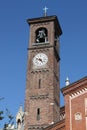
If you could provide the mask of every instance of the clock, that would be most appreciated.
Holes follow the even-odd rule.
[[[36,55],[35,56],[33,59],[33,64],[36,66],[40,67],[46,65],[46,64],[48,60],[48,58],[46,54],[42,53],[39,53]]]

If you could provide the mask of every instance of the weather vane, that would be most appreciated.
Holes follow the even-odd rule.
[[[45,5],[45,8],[43,8],[44,12],[44,16],[47,16],[47,11],[48,9]]]

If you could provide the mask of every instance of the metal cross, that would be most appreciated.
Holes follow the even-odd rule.
[[[47,16],[47,11],[48,9],[45,5],[45,8],[43,8],[44,12],[44,16]]]

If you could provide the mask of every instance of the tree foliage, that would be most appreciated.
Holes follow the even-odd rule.
[[[13,115],[11,114],[7,108],[6,109],[6,115],[8,119],[8,123],[7,121],[4,125],[4,129],[10,128],[14,123],[13,119],[14,119]],[[9,125],[10,125],[10,126],[9,127]]]
[[[5,112],[1,111],[0,112],[0,121],[4,119],[5,117],[7,119],[7,122],[3,124],[5,125],[3,126],[5,130],[6,129],[10,126],[8,125],[12,126],[14,123],[13,119],[15,118],[12,116],[12,113],[11,115],[9,111],[6,107],[6,113],[6,117],[3,116],[3,115]]]
[[[0,120],[3,120],[4,116],[3,118],[3,111],[0,111]]]
[[[3,127],[5,128],[3,129],[6,129],[10,126],[8,125],[12,126],[14,123],[13,118],[14,120],[14,118],[8,109],[6,107],[6,110],[0,110],[0,121],[4,120],[2,119],[7,119],[6,124],[5,122]],[[1,99],[0,97],[0,101],[4,99],[4,97],[2,97]]]

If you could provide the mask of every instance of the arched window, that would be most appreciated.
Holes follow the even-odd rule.
[[[21,120],[19,119],[18,118],[17,123],[21,123]]]
[[[48,40],[48,33],[46,28],[40,27],[42,28],[37,29],[36,32],[36,41],[34,42],[38,43],[47,42]]]

